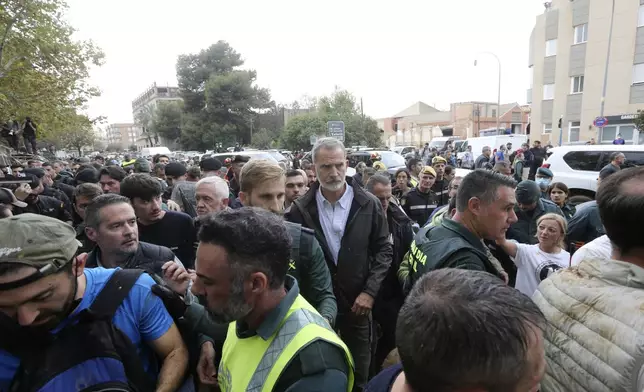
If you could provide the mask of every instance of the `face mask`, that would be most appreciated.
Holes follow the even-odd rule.
[[[545,178],[540,178],[536,179],[536,181],[537,185],[538,184],[541,189],[546,189],[549,185],[551,181],[549,179]]]

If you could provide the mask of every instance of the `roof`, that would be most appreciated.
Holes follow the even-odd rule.
[[[447,123],[451,122],[451,112],[447,112],[437,111],[437,112],[406,117],[406,121],[421,124],[428,124]]]
[[[418,101],[411,106],[393,116],[394,118],[414,116],[433,113],[441,111],[435,108],[420,101]]]
[[[514,103],[504,104],[501,105],[499,110],[501,115],[502,116],[514,109],[515,107],[519,107],[519,104],[515,102]]]

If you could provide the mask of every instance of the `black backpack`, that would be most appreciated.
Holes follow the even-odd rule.
[[[46,341],[40,341],[29,348],[25,348],[25,340],[4,334],[1,338],[0,346],[21,360],[19,368],[14,377],[9,392],[102,392],[146,392],[155,390],[155,382],[145,371],[137,350],[128,337],[113,324],[112,320],[115,313],[143,271],[139,270],[116,270],[90,307],[82,311],[76,316],[77,322],[71,323]]]

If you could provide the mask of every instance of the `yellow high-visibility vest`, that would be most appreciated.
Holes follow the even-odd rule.
[[[298,295],[274,334],[267,341],[257,335],[249,338],[239,339],[236,333],[236,322],[230,323],[223,349],[222,358],[218,373],[218,383],[222,392],[241,392],[245,391],[268,392],[272,391],[280,376],[296,355],[306,346],[315,340],[323,340],[335,345],[343,350],[349,368],[347,392],[351,392],[354,384],[354,365],[352,357],[346,345],[331,328],[328,323],[302,296]]]

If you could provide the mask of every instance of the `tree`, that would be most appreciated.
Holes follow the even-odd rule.
[[[375,120],[362,114],[354,96],[346,90],[336,90],[332,95],[309,100],[316,103],[315,111],[294,117],[289,120],[282,138],[283,143],[290,149],[310,149],[310,136],[327,136],[327,121],[343,121],[345,125],[345,146],[365,145],[377,147],[381,145],[381,132]]]
[[[97,141],[97,136],[92,127],[92,122],[85,116],[76,114],[70,124],[67,130],[60,135],[58,144],[63,148],[76,150],[81,156],[83,147],[92,147],[95,141]]]
[[[181,101],[170,101],[166,102],[160,102],[154,114],[151,127],[154,133],[174,142],[176,142],[180,139],[182,124],[182,107],[183,105]]]
[[[269,149],[273,147],[276,139],[273,134],[268,130],[263,128],[256,132],[252,135],[251,146],[260,149]]]
[[[257,75],[254,70],[239,70],[243,63],[241,56],[226,41],[220,41],[197,54],[180,55],[177,62],[177,77],[181,95],[184,101],[184,119],[181,130],[181,142],[185,148],[198,149],[209,149],[219,143],[230,145],[236,142],[250,143],[251,122],[259,109],[268,108],[271,104],[269,91],[255,85]]]
[[[104,55],[92,42],[76,41],[72,36],[74,31],[63,18],[67,5],[64,0],[0,0],[0,119],[32,117],[39,125],[42,133],[39,137],[51,136],[55,138],[76,121],[76,110],[83,108],[89,99],[99,95],[100,91],[88,83],[90,65],[101,66]]]
[[[142,128],[142,135],[146,136],[149,146],[154,146],[153,139],[156,135],[154,133],[152,128],[154,120],[155,112],[155,108],[151,105],[145,105],[135,114],[134,119],[136,125]]]
[[[639,132],[644,132],[644,110],[641,110],[641,109],[637,111],[637,117],[634,119],[634,123],[636,127]]]

